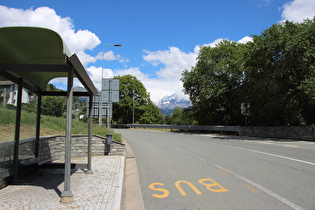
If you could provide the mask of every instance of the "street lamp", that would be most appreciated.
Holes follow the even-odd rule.
[[[134,78],[132,78],[133,82],[133,112],[132,124],[134,124],[134,94],[135,90],[134,89],[135,89],[134,85],[135,87]]]
[[[99,126],[102,127],[102,104],[103,106],[102,101],[103,103],[102,98],[102,86],[103,74],[104,58],[104,51],[106,46],[112,46],[119,47],[123,45],[120,44],[108,44],[103,47],[102,62],[102,72],[101,76],[102,74],[101,79],[101,91],[99,103]]]

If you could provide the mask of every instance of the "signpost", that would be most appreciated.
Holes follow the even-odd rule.
[[[113,108],[113,103],[115,103],[119,102],[119,79],[104,79],[103,77],[102,82],[102,88],[101,93],[94,97],[93,98],[93,106],[91,110],[92,112],[92,117],[99,117],[100,122],[105,115],[107,119],[107,124],[108,132],[106,144],[107,143],[110,151],[110,145],[112,141],[112,135],[110,135],[110,128],[111,128],[110,124],[112,116]],[[87,106],[90,106],[89,102]]]
[[[241,103],[241,115],[246,115],[244,116],[250,115],[250,104]]]
[[[245,117],[245,127],[247,127],[247,116],[251,115],[250,114],[250,104],[241,103],[241,115],[244,115]]]
[[[102,82],[102,88],[101,92],[102,102],[105,102],[107,105],[107,125],[108,131],[107,140],[107,144],[111,144],[112,137],[110,134],[110,127],[111,127],[110,123],[112,115],[112,103],[120,102],[119,101],[119,79],[104,79],[103,77]]]

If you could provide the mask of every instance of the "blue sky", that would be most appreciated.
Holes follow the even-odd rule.
[[[150,93],[152,99],[156,104],[164,95],[178,94],[180,98],[189,98],[182,93],[181,72],[195,65],[200,46],[213,45],[223,39],[228,39],[233,41],[246,42],[251,40],[251,35],[257,35],[274,24],[284,20],[299,22],[306,18],[312,18],[315,14],[315,0],[295,0],[291,1],[283,0],[224,0],[220,1],[202,0],[132,0],[96,0],[92,1],[74,0],[0,0],[0,27],[22,25],[37,26],[51,28],[60,34],[72,52],[77,54],[98,89],[100,87],[102,63],[102,55],[103,47],[108,44],[122,44],[122,48],[109,46],[105,47],[104,77],[111,77],[117,75],[131,74],[140,79]],[[53,81],[58,87],[64,87],[65,79],[57,79]],[[81,85],[77,81],[75,85]]]

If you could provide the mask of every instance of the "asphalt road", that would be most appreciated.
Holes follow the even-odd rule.
[[[132,149],[137,163],[140,183],[145,209],[240,209],[315,209],[315,142],[283,141],[276,141],[233,136],[203,135],[139,130],[122,130],[115,131],[121,133]]]

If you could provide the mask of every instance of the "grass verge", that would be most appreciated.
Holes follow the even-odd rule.
[[[0,128],[1,134],[0,139],[0,143],[14,140],[15,126],[15,111],[7,109],[0,108]],[[65,135],[66,119],[62,117],[58,117],[46,116],[42,115],[41,122],[40,136],[53,135]],[[34,138],[36,133],[36,114],[27,112],[28,111],[22,111],[21,116],[20,139],[30,138]],[[88,133],[88,124],[81,121],[73,120],[72,123],[72,134],[74,135],[78,134],[87,135]],[[97,135],[104,136],[104,137],[108,134],[108,130],[104,127],[100,127],[97,125],[92,125],[92,134]],[[122,141],[121,135],[111,131],[111,133],[113,136],[113,140],[120,142]]]

